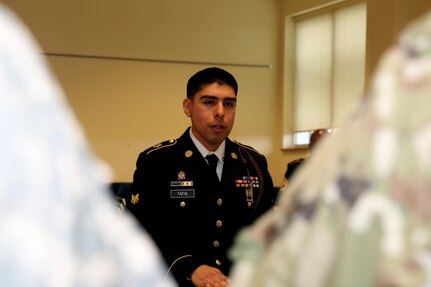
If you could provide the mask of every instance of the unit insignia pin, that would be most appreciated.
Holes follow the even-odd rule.
[[[186,175],[184,171],[179,171],[177,177],[178,175],[178,180],[185,180],[186,179]]]
[[[250,207],[252,205],[253,201],[253,187],[254,186],[250,185],[250,188],[246,188],[245,190],[246,194],[247,205]]]
[[[188,150],[185,152],[185,156],[188,158],[192,156],[193,154],[194,153],[190,150]]]

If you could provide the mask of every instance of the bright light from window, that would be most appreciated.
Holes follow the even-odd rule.
[[[310,131],[305,131],[295,132],[294,135],[294,145],[296,146],[305,145],[309,145],[310,141],[311,134],[315,131],[313,130],[308,130]],[[332,128],[328,128],[330,129],[327,129],[330,134],[332,134],[336,132],[336,129]]]
[[[311,131],[304,131],[302,132],[296,132],[295,135],[294,139],[295,143],[293,144],[298,145],[307,145],[309,144],[310,132]]]

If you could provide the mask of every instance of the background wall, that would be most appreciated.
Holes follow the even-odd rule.
[[[369,79],[378,63],[379,58],[388,46],[394,42],[398,36],[400,32],[409,22],[423,14],[431,8],[431,2],[427,0],[367,0],[367,20],[368,24],[367,29],[367,75]]]
[[[135,162],[139,152],[158,142],[180,136],[189,124],[189,119],[183,114],[182,105],[188,78],[197,71],[206,67],[216,65],[229,70],[239,81],[238,106],[236,124],[230,138],[252,145],[268,157],[273,175],[281,174],[279,123],[280,97],[280,80],[279,49],[280,45],[279,0],[238,0],[234,1],[184,0],[114,0],[96,1],[78,0],[68,1],[40,0],[36,1],[20,0],[5,0],[7,4],[26,22],[38,39],[65,91],[96,152],[112,167],[115,181],[130,181],[135,167]],[[133,58],[131,60],[107,59],[103,57]],[[76,54],[102,57],[75,57]]]
[[[96,153],[112,167],[114,181],[131,181],[137,155],[147,147],[164,140],[178,137],[190,123],[182,111],[182,101],[185,96],[186,81],[195,72],[208,66],[216,65],[231,71],[239,82],[238,106],[236,122],[231,138],[253,146],[266,155],[275,184],[279,186],[288,161],[306,155],[307,151],[282,151],[283,89],[283,65],[286,60],[283,56],[284,17],[331,2],[322,0],[221,0],[217,1],[201,0],[112,0],[96,1],[78,0],[70,1],[40,0],[36,1],[20,0],[4,0],[27,24],[39,41],[66,93],[68,98]],[[430,7],[429,0],[368,0],[367,74],[371,74],[378,58],[404,24]]]

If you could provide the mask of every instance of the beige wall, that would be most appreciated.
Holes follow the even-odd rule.
[[[47,56],[96,153],[112,167],[114,181],[131,181],[137,154],[147,147],[163,140],[178,137],[189,124],[188,119],[183,115],[181,105],[185,92],[186,81],[194,72],[209,65],[217,65],[232,72],[239,81],[239,97],[236,125],[230,137],[255,147],[267,156],[275,184],[279,186],[287,162],[298,157],[305,155],[306,151],[282,152],[281,147],[282,139],[283,97],[283,63],[290,61],[283,56],[284,17],[313,7],[331,2],[322,0],[221,0],[217,1],[197,0],[143,0],[101,1],[5,0],[5,4],[9,5],[28,25],[40,42],[44,53],[130,58],[143,60],[124,60]],[[402,25],[428,7],[429,0],[369,0],[368,5],[367,70],[370,73],[382,51],[388,46]]]
[[[431,2],[428,0],[368,0],[367,5],[367,78],[370,79],[381,55],[396,39],[400,32],[406,24],[427,11],[431,8]]]
[[[281,164],[280,152],[280,79],[279,51],[280,33],[279,0],[240,0],[232,1],[182,0],[143,0],[99,1],[5,0],[7,4],[23,18],[39,40],[45,53],[53,53],[138,58],[151,61],[129,61],[83,58],[47,56],[62,84],[73,107],[95,150],[113,169],[114,180],[131,181],[137,155],[140,151],[158,142],[179,136],[190,123],[182,111],[182,100],[185,96],[186,81],[196,71],[210,65],[218,65],[231,71],[239,81],[238,108],[236,122],[231,138],[254,146],[268,157],[271,171],[277,178]],[[201,62],[204,64],[191,64],[182,62]]]

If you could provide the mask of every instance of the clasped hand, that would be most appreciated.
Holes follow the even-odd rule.
[[[229,278],[222,273],[219,269],[206,265],[201,265],[194,271],[191,278],[193,284],[197,287],[229,287]]]

